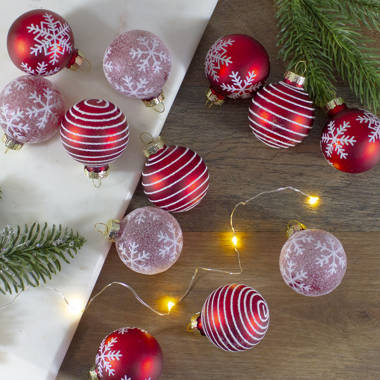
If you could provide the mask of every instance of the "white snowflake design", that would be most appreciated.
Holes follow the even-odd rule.
[[[125,375],[119,380],[132,380],[132,378],[130,377],[127,376],[129,375]]]
[[[256,76],[255,72],[254,71],[248,72],[244,80],[243,80],[238,72],[234,71],[229,75],[232,80],[232,85],[228,84],[222,83],[221,88],[224,90],[229,92],[228,97],[234,99],[245,99],[251,96],[251,93],[256,90],[261,86],[261,82],[253,83]]]
[[[129,331],[130,330],[132,329],[129,327],[122,327],[124,328],[120,328],[115,331],[119,333],[122,335],[123,335]]]
[[[123,84],[122,85],[115,83],[114,85],[116,89],[125,94],[128,96],[133,96],[139,98],[143,98],[151,95],[153,88],[147,88],[146,86],[148,83],[147,79],[143,78],[141,78],[138,80],[133,80],[131,76],[125,75],[122,79]]]
[[[127,244],[126,242],[122,242],[119,246],[120,253],[122,261],[129,267],[134,270],[141,272],[145,272],[149,271],[150,267],[148,263],[148,259],[150,258],[151,254],[144,250],[141,252],[138,251],[139,245],[135,242],[132,241]]]
[[[30,130],[29,124],[24,123],[24,112],[18,108],[13,111],[9,110],[9,104],[3,104],[0,108],[0,123],[4,130],[7,135],[14,138],[21,138],[25,137]]]
[[[104,339],[101,344],[95,360],[98,372],[100,377],[103,377],[104,370],[109,376],[113,376],[115,373],[115,369],[112,368],[112,362],[116,360],[119,361],[122,356],[119,350],[112,350],[113,346],[118,341],[116,337],[112,337],[106,345],[105,341],[107,340]]]
[[[298,271],[295,271],[295,264],[292,260],[288,260],[286,266],[280,266],[281,273],[283,277],[287,284],[291,287],[298,293],[303,293],[308,292],[312,289],[310,285],[306,285],[304,281],[308,278],[307,272],[302,269]]]
[[[134,221],[139,225],[145,222],[147,218],[151,218],[153,222],[154,221],[159,220],[160,216],[156,213],[151,211],[147,208],[140,208],[142,209],[137,209],[131,214],[129,214],[128,218],[132,218],[130,219]]]
[[[360,124],[363,123],[367,123],[368,128],[372,131],[368,137],[369,137],[369,142],[375,142],[376,140],[380,140],[380,119],[371,113],[365,110],[364,115],[359,115],[356,120],[360,122]]]
[[[68,24],[55,19],[52,14],[45,13],[43,17],[45,21],[41,21],[39,25],[30,24],[27,28],[28,32],[33,34],[34,36],[35,45],[31,47],[30,54],[37,56],[38,54],[43,53],[45,57],[49,57],[49,62],[53,65],[57,63],[60,57],[66,53],[71,53],[73,47],[70,41],[70,34],[71,30]]]
[[[218,71],[221,67],[223,65],[227,66],[232,63],[231,57],[227,55],[227,47],[232,45],[235,41],[232,39],[225,39],[221,38],[216,41],[212,46],[206,56],[205,69],[206,75],[211,75],[215,81],[219,81]]]
[[[22,90],[24,89],[26,85],[24,82],[17,79],[16,79],[12,81],[5,87],[4,91],[4,95],[7,96],[11,94],[14,90],[17,91]]]
[[[113,71],[113,65],[112,61],[108,60],[109,56],[111,52],[111,48],[109,47],[108,47],[105,52],[103,63],[103,68],[105,72],[110,73]]]
[[[172,222],[167,222],[168,233],[164,232],[161,230],[158,234],[158,242],[163,244],[159,249],[159,256],[164,257],[170,255],[171,260],[175,258],[177,252],[181,250],[182,244],[182,237],[181,232],[177,230]]]
[[[160,44],[160,40],[155,37],[140,36],[137,40],[141,46],[135,48],[131,48],[129,52],[130,57],[136,61],[136,66],[140,72],[146,72],[147,67],[152,67],[154,72],[155,73],[159,73],[162,68],[162,64],[170,61],[170,56],[164,51],[159,49]]]
[[[328,269],[325,269],[329,276],[337,273],[338,264],[342,269],[346,266],[346,261],[344,251],[342,247],[337,240],[329,236],[327,239],[327,243],[321,243],[319,240],[315,245],[315,249],[317,249],[321,252],[321,256],[316,258],[316,264],[320,265],[320,267],[325,267],[323,266],[328,265]]]
[[[54,69],[47,70],[48,64],[44,61],[42,61],[37,63],[36,69],[33,69],[31,66],[24,62],[21,63],[21,66],[24,71],[31,75],[41,75],[45,76],[46,75],[50,75],[54,74],[60,70],[59,66],[52,68]]]
[[[285,254],[285,258],[288,259],[291,252],[295,252],[295,255],[298,256],[303,255],[305,251],[305,248],[303,244],[312,242],[313,238],[308,234],[301,234],[295,233],[288,241],[288,242]]]
[[[321,138],[321,142],[326,144],[325,153],[327,157],[331,157],[334,151],[338,154],[341,159],[346,159],[349,153],[345,151],[345,146],[353,146],[356,142],[355,136],[346,136],[345,133],[351,126],[349,122],[345,121],[338,127],[335,126],[335,122],[333,119],[328,125],[327,132],[323,133]]]
[[[43,129],[46,125],[49,119],[49,116],[53,118],[55,123],[57,120],[57,116],[54,111],[59,105],[59,101],[53,101],[53,90],[49,88],[43,88],[43,95],[38,95],[36,90],[29,95],[29,99],[33,100],[34,106],[30,108],[27,108],[26,113],[29,118],[37,118],[37,124],[38,128]]]

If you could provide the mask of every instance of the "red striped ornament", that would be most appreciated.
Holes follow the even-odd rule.
[[[75,160],[85,165],[85,170],[91,178],[101,178],[106,176],[109,168],[108,164],[116,160],[123,152],[127,146],[129,138],[128,124],[125,116],[121,110],[111,102],[101,99],[87,99],[79,102],[72,106],[67,112],[64,119],[61,124],[61,140],[64,147],[70,156]]]
[[[148,198],[154,205],[170,212],[182,212],[190,210],[198,204],[206,194],[209,186],[209,180],[208,169],[202,158],[195,152],[186,147],[176,146],[167,146],[161,143],[151,145],[154,151],[147,149],[144,151],[148,158],[142,173],[142,183],[145,193]]]
[[[254,135],[263,143],[273,148],[286,148],[293,147],[297,144],[303,141],[310,131],[315,117],[313,103],[308,94],[304,89],[303,85],[305,78],[291,72],[286,72],[284,78],[284,80],[274,84],[269,84],[257,92],[253,98],[249,110],[249,125]]]
[[[266,302],[259,292],[248,286],[240,284],[231,284],[220,287],[211,293],[204,303],[197,328],[214,344],[221,349],[227,351],[244,351],[252,348],[260,342],[264,337],[269,326],[269,309]]]

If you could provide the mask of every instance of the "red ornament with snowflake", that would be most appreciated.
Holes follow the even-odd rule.
[[[129,138],[129,132],[126,117],[118,107],[109,101],[101,99],[85,99],[72,106],[66,113],[61,125],[61,139],[63,146],[69,155],[75,160],[85,165],[85,171],[88,176],[93,179],[100,179],[104,177],[108,174],[109,164],[114,161],[123,153],[127,146]]]
[[[268,76],[270,66],[269,57],[264,47],[256,40],[248,35],[240,34],[231,34],[220,38],[213,44],[206,55],[205,66],[205,74],[210,83],[210,88],[207,93],[207,97],[211,104],[221,105],[225,98],[238,99],[243,99],[251,97],[253,93],[262,85]]]
[[[74,47],[74,38],[71,28],[64,18],[54,12],[44,9],[36,9],[23,14],[16,19],[9,30],[7,40],[8,52],[11,59],[16,66],[20,69],[31,75],[40,75],[44,76],[51,75],[56,73],[65,67],[69,67],[75,63],[79,64],[81,57],[78,56],[78,51]]]
[[[321,149],[327,161],[338,170],[351,173],[360,173],[368,170],[375,166],[380,160],[380,119],[368,111],[347,107],[342,98],[336,98],[327,104],[329,119],[323,130],[321,138]]]
[[[62,96],[53,84],[43,77],[37,77],[26,75],[17,78],[6,85],[0,95],[0,125],[5,133],[4,137],[4,141],[7,148],[16,150],[21,148],[24,143],[40,143],[46,141],[58,132],[59,126],[64,114],[64,101]]]
[[[94,369],[90,370],[90,376],[92,380],[155,380],[160,377],[162,370],[163,355],[159,344],[155,338],[150,334],[142,329],[125,327],[114,331],[104,338],[100,345],[96,355]]]
[[[340,285],[346,272],[347,260],[343,246],[335,236],[325,231],[316,229],[305,229],[305,230],[294,232],[289,238],[282,248],[279,260],[280,271],[285,283],[297,293],[307,296],[319,296],[327,294],[331,292]]]
[[[142,183],[145,193],[148,198],[154,205],[170,212],[182,212],[187,211],[199,204],[206,194],[209,186],[209,177],[207,167],[203,160],[197,153],[186,147],[176,146],[167,146],[159,139],[148,144],[144,152],[148,159],[144,167],[142,174]]]
[[[269,309],[267,304],[261,294],[254,289],[248,286],[240,284],[231,284],[229,285],[221,286],[210,294],[203,305],[201,313],[195,314],[192,319],[190,326],[191,329],[197,329],[211,341],[215,345],[219,348],[226,351],[244,351],[252,348],[259,343],[264,337],[269,326]]]
[[[283,81],[268,85],[257,91],[252,100],[249,110],[249,125],[252,132],[256,138],[268,146],[274,148],[287,148],[292,147],[301,142],[310,132],[315,117],[313,103],[308,94],[304,89],[303,85],[305,78],[294,73],[290,72],[286,72]]]

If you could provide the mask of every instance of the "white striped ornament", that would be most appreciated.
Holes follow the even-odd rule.
[[[86,165],[86,168],[107,168],[109,164],[118,158],[126,148],[129,140],[129,133],[128,124],[125,116],[121,110],[111,102],[101,99],[87,99],[79,102],[74,105],[67,111],[63,121],[62,120],[60,133],[63,146],[69,155],[75,160]]]
[[[277,83],[268,85],[257,92],[252,99],[249,111],[249,125],[254,135],[263,143],[273,148],[287,148],[292,147],[303,141],[310,131],[315,117],[314,114],[315,109],[309,96],[302,86],[298,85],[286,79]]]
[[[170,212],[184,212],[189,210],[196,206],[203,199],[207,192],[209,184],[209,179],[208,170],[202,158],[195,152],[185,147],[164,145],[159,151],[151,155],[145,164],[142,174],[142,183],[145,193],[148,198],[154,205]]]
[[[269,309],[266,302],[259,292],[248,286],[240,284],[231,284],[220,287],[211,293],[204,303],[201,313],[201,329],[211,342],[221,349],[227,351],[244,351],[252,348],[260,342],[264,337],[269,326]]]

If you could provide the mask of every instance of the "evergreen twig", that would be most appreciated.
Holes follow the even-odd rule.
[[[23,228],[19,226],[6,226],[0,230],[0,292],[5,293],[19,292],[20,290],[24,290],[27,285],[35,287],[39,286],[41,281],[45,283],[49,279],[61,269],[61,261],[69,263],[69,258],[73,258],[78,251],[85,243],[85,239],[72,230],[61,226],[52,225],[49,229],[47,223],[41,225],[37,223],[33,223],[30,227],[26,225]]]

